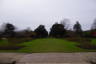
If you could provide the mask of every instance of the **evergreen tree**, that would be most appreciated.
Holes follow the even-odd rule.
[[[5,25],[5,26],[3,34],[5,37],[14,37],[15,36],[15,32],[14,29],[15,31],[15,26],[13,24],[9,23],[8,23],[6,24]]]
[[[78,35],[82,35],[82,29],[80,23],[77,21],[73,28],[76,34]]]
[[[48,37],[48,33],[44,26],[45,25],[41,25],[35,29],[34,32],[36,33],[36,37],[41,38]]]
[[[66,34],[66,30],[64,29],[64,25],[56,23],[56,24],[53,25],[50,31],[50,36],[53,37],[57,37],[61,38],[65,36]]]

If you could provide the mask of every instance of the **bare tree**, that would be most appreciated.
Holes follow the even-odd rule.
[[[96,19],[95,19],[92,25],[91,30],[96,30]]]
[[[62,20],[61,19],[60,25],[61,23],[64,27],[64,28],[68,30],[70,25],[70,20],[66,18]]]

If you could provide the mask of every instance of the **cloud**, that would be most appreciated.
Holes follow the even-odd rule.
[[[65,18],[69,18],[71,20],[72,26],[75,22],[75,21],[79,20],[83,27],[83,29],[89,29],[90,27],[90,25],[96,17],[96,1],[94,0],[0,0],[2,4],[0,6],[0,19],[1,23],[6,22],[10,22],[23,29],[27,27],[32,27],[30,28],[35,29],[38,25],[42,24],[46,25],[46,28],[49,29],[50,29],[51,25],[56,22],[61,22],[59,21]]]

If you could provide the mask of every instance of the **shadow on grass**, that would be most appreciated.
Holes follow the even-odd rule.
[[[0,46],[0,50],[18,50],[24,47],[25,46]]]

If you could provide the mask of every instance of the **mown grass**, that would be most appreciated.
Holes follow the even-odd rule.
[[[92,44],[96,45],[96,39],[92,39]]]
[[[5,46],[9,44],[8,41],[9,40],[0,40],[0,46]]]
[[[38,39],[27,42],[21,43],[17,45],[22,46],[26,46],[18,50],[0,50],[2,52],[18,52],[31,53],[44,53],[57,52],[93,52],[94,51],[95,53],[96,50],[92,50],[84,49],[77,47],[77,46],[79,43],[68,41],[63,39],[50,38],[46,38],[42,39]],[[91,41],[94,42],[94,41],[95,40]],[[1,45],[1,44],[0,43],[0,45]]]
[[[28,42],[22,43],[21,45],[27,46],[23,48],[18,51],[25,52],[31,52],[35,53],[46,52],[83,52],[92,51],[96,51],[94,50],[88,50],[77,47],[77,44],[79,43],[69,41],[62,39],[50,38],[46,38],[48,39],[38,39]]]

